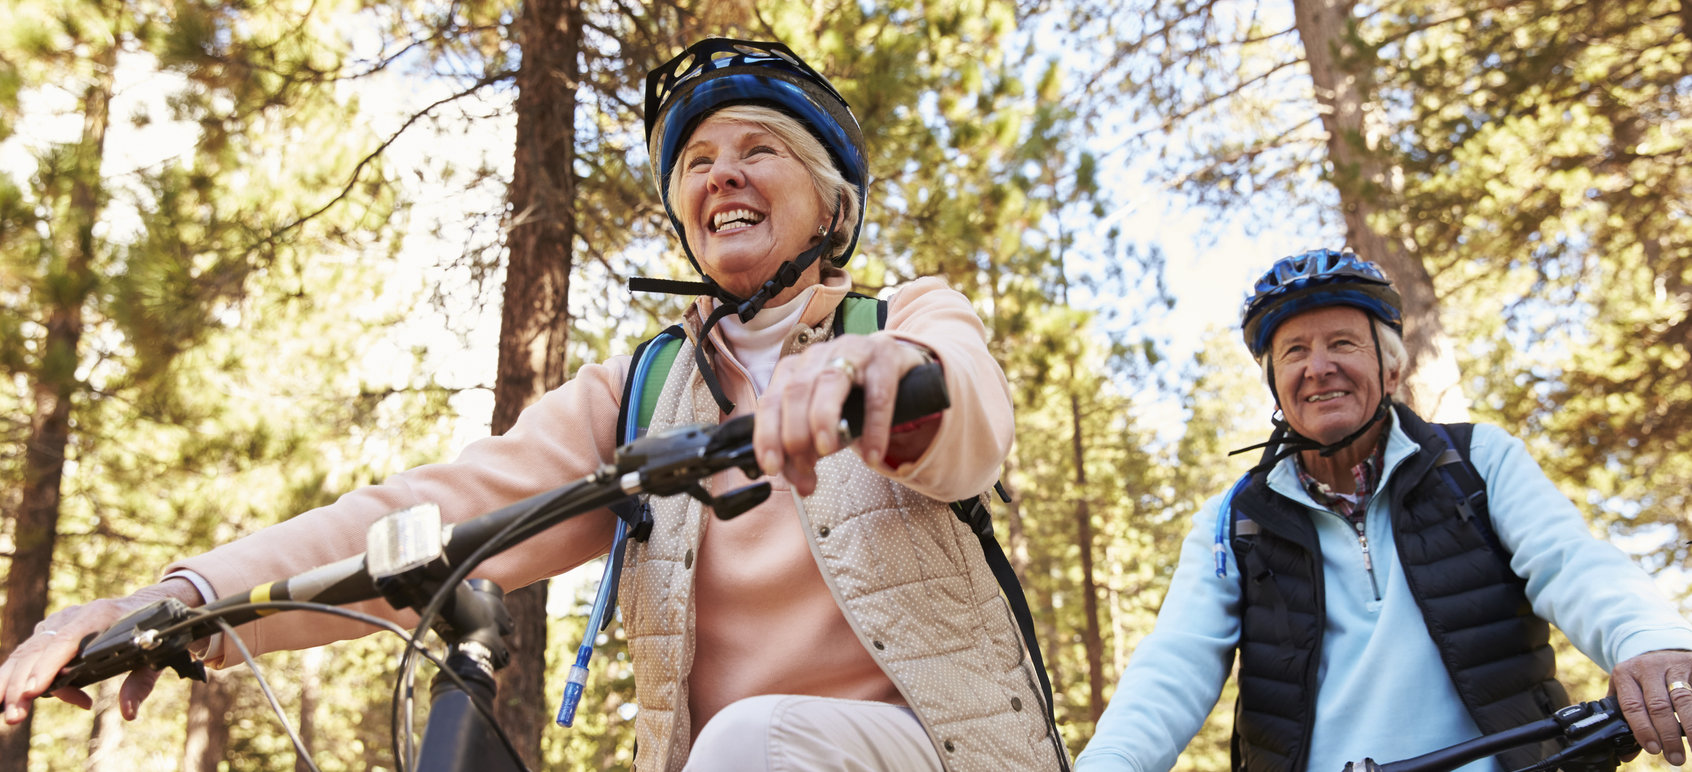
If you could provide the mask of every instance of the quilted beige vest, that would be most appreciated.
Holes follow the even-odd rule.
[[[920,719],[948,771],[1058,770],[1060,747],[1049,735],[1043,698],[1012,615],[972,533],[944,504],[898,485],[869,469],[853,452],[839,452],[818,463],[818,493],[798,501],[797,511],[824,579],[858,637]],[[655,524],[647,542],[631,542],[618,596],[636,678],[638,751],[635,769],[649,772],[682,770],[690,750],[688,679],[695,651],[691,624],[695,613],[692,559],[701,541],[706,508],[686,495],[651,500]],[[693,362],[691,342],[684,342],[659,398],[649,429],[716,421],[720,414]],[[826,335],[831,319],[819,325]]]

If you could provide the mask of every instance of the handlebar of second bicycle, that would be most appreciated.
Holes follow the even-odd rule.
[[[1560,769],[1566,764],[1576,764],[1580,770],[1615,769],[1621,760],[1641,750],[1614,697],[1607,697],[1600,700],[1574,704],[1561,709],[1548,718],[1472,739],[1407,760],[1379,764],[1371,759],[1346,764],[1345,772],[1449,772],[1469,763],[1527,744],[1562,737],[1566,742],[1561,750],[1515,772]]]

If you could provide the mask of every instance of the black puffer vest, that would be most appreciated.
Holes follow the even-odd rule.
[[[1521,579],[1508,570],[1508,555],[1499,555],[1473,521],[1458,516],[1457,497],[1435,468],[1447,444],[1429,425],[1403,406],[1395,406],[1400,428],[1422,448],[1398,467],[1387,490],[1395,544],[1402,569],[1458,694],[1483,733],[1491,733],[1545,717],[1568,702],[1566,692],[1555,679],[1555,655],[1548,644],[1549,624],[1533,615]],[[1269,489],[1266,471],[1257,473],[1232,503],[1255,523],[1258,534],[1235,533],[1234,547],[1241,569],[1243,590],[1239,690],[1232,743],[1233,769],[1254,772],[1293,772],[1305,769],[1314,723],[1315,692],[1325,619],[1322,572],[1315,525],[1305,507]],[[1556,748],[1552,745],[1524,747],[1499,756],[1509,768],[1521,768]],[[1466,446],[1470,433],[1453,431],[1454,440]]]

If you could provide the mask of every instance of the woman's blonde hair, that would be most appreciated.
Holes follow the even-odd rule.
[[[785,145],[810,175],[819,199],[832,218],[833,229],[827,236],[829,244],[823,257],[831,261],[842,254],[851,243],[852,227],[857,222],[859,202],[856,188],[846,180],[821,142],[798,120],[775,109],[754,105],[731,105],[718,110],[707,116],[755,126],[773,135]],[[679,201],[684,154],[678,154],[675,167],[671,169],[668,196],[670,201]]]

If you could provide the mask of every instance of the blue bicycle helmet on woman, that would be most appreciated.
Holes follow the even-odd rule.
[[[694,128],[712,112],[731,105],[754,105],[772,108],[798,120],[824,145],[840,174],[857,190],[857,216],[850,226],[847,248],[832,260],[836,266],[843,266],[854,250],[862,223],[868,176],[862,131],[845,100],[831,83],[783,44],[710,37],[695,44],[647,75],[645,103],[645,126],[648,149],[660,196],[691,263],[699,269],[669,196],[670,177],[677,158]],[[815,260],[813,255],[800,270]]]
[[[1254,358],[1263,363],[1269,388],[1279,406],[1272,361],[1266,357],[1276,329],[1287,320],[1306,311],[1332,306],[1356,307],[1401,335],[1402,331],[1401,297],[1378,266],[1347,250],[1318,249],[1279,259],[1256,282],[1242,309],[1241,328],[1246,345]],[[1389,414],[1391,397],[1383,392],[1380,403],[1370,418],[1348,436],[1326,445],[1300,435],[1278,415],[1272,420],[1276,428],[1269,441],[1233,452],[1270,447],[1259,467],[1264,468],[1292,453],[1315,449],[1326,457],[1348,446]],[[1378,379],[1384,384],[1384,359],[1374,325],[1369,325],[1376,352]]]

